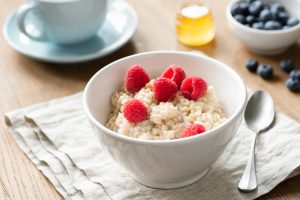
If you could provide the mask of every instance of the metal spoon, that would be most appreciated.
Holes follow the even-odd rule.
[[[238,187],[241,192],[250,192],[254,191],[257,187],[256,171],[255,166],[255,148],[256,138],[258,133],[268,128],[271,124],[274,118],[275,110],[272,98],[267,91],[258,91],[253,94],[249,100],[245,110],[244,117],[247,125],[251,130],[255,132],[255,135],[252,143],[251,148],[246,167],[239,183]]]

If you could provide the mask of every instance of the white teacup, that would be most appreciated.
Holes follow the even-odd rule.
[[[43,33],[48,40],[54,43],[61,44],[69,44],[81,42],[90,38],[95,35],[103,23],[106,15],[108,0],[31,0],[30,2],[23,5],[18,9],[17,14],[18,25],[21,32],[22,32],[29,37],[36,40],[40,40],[42,36],[36,36],[26,29],[26,17],[29,12],[33,11],[37,12],[38,19],[43,25],[42,30],[38,30]],[[35,27],[36,29],[41,27]]]

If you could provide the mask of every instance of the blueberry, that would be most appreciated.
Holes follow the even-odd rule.
[[[292,27],[290,26],[286,25],[281,28],[283,29],[288,29]]]
[[[269,10],[265,9],[261,11],[259,15],[259,19],[264,22],[268,21],[273,19],[273,15],[272,14]]]
[[[234,18],[235,20],[242,24],[245,24],[245,17],[243,15],[237,14],[239,15],[235,15]]]
[[[249,3],[245,2],[239,2],[234,4],[233,4],[231,8],[231,12],[232,16],[239,15],[237,14],[243,15],[247,15],[248,13],[248,11]]]
[[[252,24],[252,28],[259,29],[264,29],[264,26],[263,22],[257,22]]]
[[[298,19],[294,17],[290,17],[287,21],[287,25],[291,26],[295,26],[295,25],[299,24],[299,20]]]
[[[288,73],[294,69],[295,67],[295,66],[292,60],[290,59],[285,59],[281,61],[280,61],[279,65],[282,70]]]
[[[289,77],[292,79],[296,79],[300,81],[300,70],[295,70],[297,69],[293,70],[289,73]]]
[[[234,3],[236,4],[233,4],[231,8],[231,12],[232,16],[239,14],[242,14],[242,11],[238,3]]]
[[[263,5],[263,11],[265,9],[269,10],[270,9],[270,5],[266,4]]]
[[[275,3],[270,5],[270,9],[271,13],[275,14],[279,12],[285,12],[285,9],[281,4]]]
[[[258,64],[257,60],[253,59],[250,59],[246,61],[245,65],[248,70],[252,72],[256,72],[258,65]]]
[[[256,17],[252,16],[253,15],[248,15],[245,20],[247,20],[245,21],[249,24],[254,24],[252,23],[256,22]]]
[[[286,83],[287,88],[291,91],[296,91],[300,89],[300,81],[297,79],[291,79],[291,78],[287,80]]]
[[[263,8],[264,7],[262,2],[259,0],[257,0],[250,4],[248,10],[251,15],[253,15],[258,16],[261,11]]]
[[[241,11],[240,15],[241,14],[245,16],[248,15],[248,11],[249,3],[245,2],[241,2],[239,5]]]
[[[251,3],[257,0],[243,0],[246,2]]]
[[[278,30],[282,28],[281,24],[277,21],[271,20],[273,21],[267,21],[264,25],[264,29],[267,30]]]
[[[256,73],[260,75],[263,79],[271,79],[273,76],[273,69],[271,65],[267,64],[260,64],[257,69]]]
[[[280,21],[281,23],[286,24],[288,19],[289,19],[289,15],[285,12],[278,12],[276,15],[276,19]]]

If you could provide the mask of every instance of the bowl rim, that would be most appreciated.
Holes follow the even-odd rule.
[[[295,31],[300,30],[300,23],[299,23],[295,26],[291,27],[287,29],[275,30],[264,30],[252,28],[244,25],[236,21],[233,17],[231,13],[231,7],[232,7],[234,3],[241,1],[242,0],[232,0],[227,4],[226,9],[226,15],[230,22],[231,22],[236,26],[246,31],[248,31],[254,33],[267,35],[271,35],[275,34],[276,35],[283,34]]]
[[[148,51],[150,52],[139,53],[128,56],[117,60],[105,66],[93,75],[93,76],[88,82],[83,92],[83,106],[85,113],[90,121],[103,132],[116,139],[121,140],[124,142],[137,144],[144,145],[174,145],[178,144],[189,143],[200,139],[204,137],[209,137],[215,134],[220,130],[221,130],[237,118],[241,112],[243,112],[245,108],[247,100],[247,90],[244,82],[240,76],[233,69],[227,65],[217,60],[205,55],[197,54],[191,52],[173,51]],[[136,57],[152,55],[162,55],[160,54],[171,55],[169,54],[178,55],[182,55],[201,58],[202,59],[206,59],[219,65],[226,69],[230,73],[242,84],[243,92],[241,99],[242,103],[230,117],[226,119],[226,121],[218,126],[201,134],[195,136],[177,139],[171,140],[149,140],[130,137],[120,134],[108,128],[97,120],[95,118],[90,111],[87,104],[87,97],[88,91],[91,86],[98,76],[103,73],[107,70],[112,66],[118,63],[135,58]]]

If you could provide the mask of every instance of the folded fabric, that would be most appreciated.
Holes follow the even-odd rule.
[[[7,124],[13,137],[26,155],[49,180],[65,199],[133,199],[160,199],[167,200],[196,199],[214,200],[223,199],[254,199],[268,192],[285,179],[300,174],[299,168],[300,164],[300,124],[280,112],[276,114],[276,119],[272,128],[258,136],[256,151],[256,156],[258,188],[255,192],[246,194],[238,192],[237,185],[245,167],[254,133],[246,127],[245,122],[242,123],[234,137],[218,160],[212,165],[208,173],[199,181],[189,186],[183,188],[170,190],[163,190],[148,188],[138,183],[124,170],[111,159],[102,149],[91,129],[82,107],[82,93],[81,93],[10,112],[5,115]]]

